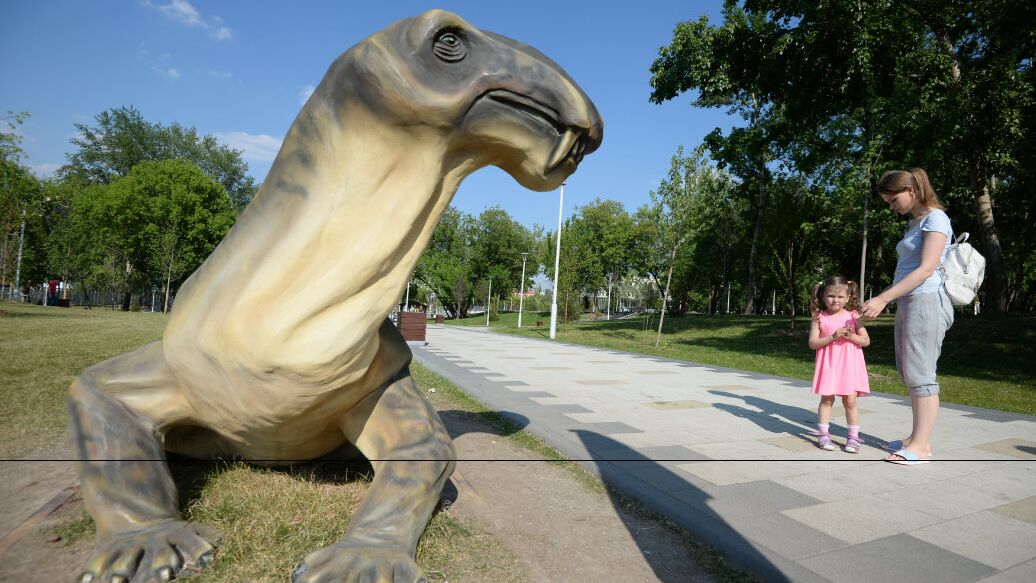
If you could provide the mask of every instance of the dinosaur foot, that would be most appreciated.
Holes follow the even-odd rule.
[[[195,572],[211,564],[220,535],[216,530],[201,525],[175,520],[167,520],[142,529],[118,533],[98,543],[96,553],[79,579],[80,583],[95,583],[162,582]]]
[[[396,583],[422,583],[426,581],[422,570],[410,555],[399,547],[381,546],[345,541],[341,541],[307,555],[292,573],[292,583],[353,583],[357,582]]]

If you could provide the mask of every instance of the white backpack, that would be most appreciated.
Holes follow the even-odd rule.
[[[942,263],[939,268],[943,278],[944,287],[953,305],[967,305],[972,303],[984,279],[986,261],[984,257],[967,242],[969,234],[965,232],[960,235],[950,246]]]

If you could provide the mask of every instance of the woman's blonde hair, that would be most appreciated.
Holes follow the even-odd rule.
[[[819,315],[826,307],[823,300],[823,295],[827,288],[833,286],[845,286],[847,290],[848,299],[844,308],[850,311],[858,309],[860,305],[859,296],[858,284],[841,276],[836,275],[827,278],[814,286],[811,299],[811,306],[812,318],[819,321]]]
[[[921,168],[914,167],[908,170],[893,170],[885,172],[878,181],[877,188],[879,195],[890,195],[898,193],[909,188],[914,194],[916,202],[926,209],[930,208],[947,209],[931,185],[927,173]]]

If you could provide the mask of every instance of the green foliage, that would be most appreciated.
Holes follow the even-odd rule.
[[[126,175],[141,162],[174,159],[190,161],[224,188],[239,212],[250,201],[256,190],[253,179],[247,175],[247,166],[241,158],[241,153],[221,144],[212,136],[199,136],[195,128],[186,128],[175,122],[169,126],[145,120],[140,112],[132,107],[121,107],[104,111],[94,117],[98,125],[74,124],[78,135],[71,140],[78,149],[68,155],[68,163],[59,170],[63,178],[76,177],[88,184],[106,184]]]
[[[512,219],[507,212],[497,207],[487,209],[476,218],[449,207],[443,214],[416,268],[414,278],[433,293],[452,318],[464,318],[473,304],[485,304],[491,277],[494,298],[506,297],[519,289],[522,270],[522,253],[532,251],[537,245],[535,234]],[[536,271],[534,259],[527,264],[525,288],[529,288],[529,281]]]
[[[221,186],[192,164],[181,159],[139,163],[127,175],[107,185],[87,186],[73,196],[71,217],[66,224],[66,230],[55,230],[54,241],[67,241],[69,246],[79,244],[78,253],[89,258],[93,285],[107,285],[124,292],[150,285],[167,285],[196,269],[228,231],[236,216],[231,201]]]
[[[1031,223],[1021,218],[1033,216],[1034,127],[1036,120],[1036,85],[1032,70],[1034,5],[1020,0],[983,0],[976,2],[865,2],[758,0],[743,3],[725,2],[722,22],[713,26],[706,18],[677,24],[670,44],[662,48],[651,68],[652,100],[659,103],[690,91],[697,92],[696,106],[731,108],[749,121],[748,126],[704,138],[713,156],[746,184],[762,180],[770,190],[777,180],[801,181],[838,202],[834,213],[827,214],[834,239],[847,239],[859,250],[867,208],[881,205],[872,197],[874,180],[887,168],[925,167],[948,204],[957,231],[971,231],[988,259],[986,296],[995,313],[1002,312],[1012,296],[1018,309],[1033,308],[1032,272],[1023,268],[1036,253]],[[877,214],[868,225],[868,259],[874,263],[876,279],[888,281],[894,261],[888,259],[899,222],[894,216]],[[856,261],[831,254],[832,263],[842,272],[854,273],[863,266]],[[760,189],[757,217],[767,200]],[[780,254],[787,250],[768,248],[761,255]]]

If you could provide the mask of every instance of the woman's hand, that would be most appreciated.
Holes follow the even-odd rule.
[[[860,310],[861,316],[866,319],[872,319],[877,318],[886,307],[888,302],[878,295],[863,303]]]

